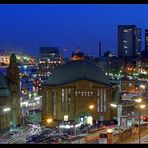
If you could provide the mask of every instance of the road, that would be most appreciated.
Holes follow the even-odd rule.
[[[23,127],[18,133],[11,135],[10,132],[7,132],[3,134],[0,138],[0,143],[3,144],[3,143],[6,144],[13,144],[17,143],[18,144],[23,143],[21,144],[26,143],[26,138],[31,135],[40,133],[40,127],[35,128],[31,127],[26,126],[28,127]]]

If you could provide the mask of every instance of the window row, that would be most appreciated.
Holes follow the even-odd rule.
[[[85,96],[90,97],[94,95],[93,91],[75,91],[75,96]]]

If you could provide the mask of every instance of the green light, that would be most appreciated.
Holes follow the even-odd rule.
[[[34,97],[38,94],[34,93]]]
[[[31,93],[29,93],[29,98],[31,98]]]

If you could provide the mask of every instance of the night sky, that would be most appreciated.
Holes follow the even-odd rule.
[[[82,52],[86,52],[93,53],[96,57],[98,54],[98,49],[99,41],[103,42],[102,43],[102,50],[105,51],[110,50],[116,54],[117,52],[117,24],[134,24],[142,28],[142,51],[144,46],[144,29],[148,27],[148,4],[84,4],[16,4],[0,4],[0,50],[7,50],[11,48],[15,49],[17,51],[25,52],[26,54],[37,55],[39,50],[39,47],[44,46],[56,46],[62,49],[68,49],[72,51],[78,47],[80,47]]]

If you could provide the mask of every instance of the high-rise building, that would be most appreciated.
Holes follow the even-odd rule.
[[[54,70],[56,66],[63,63],[60,55],[59,48],[57,47],[40,47],[40,52],[39,67],[39,72],[38,70],[39,78],[40,76],[43,81],[47,79],[49,76]]]
[[[148,50],[148,29],[145,29],[145,50]]]
[[[135,38],[135,55],[139,55],[141,51],[141,28],[135,28],[134,32]]]
[[[136,25],[118,25],[118,54],[119,58],[129,57],[133,57],[139,54],[141,50],[141,29],[136,27]]]

